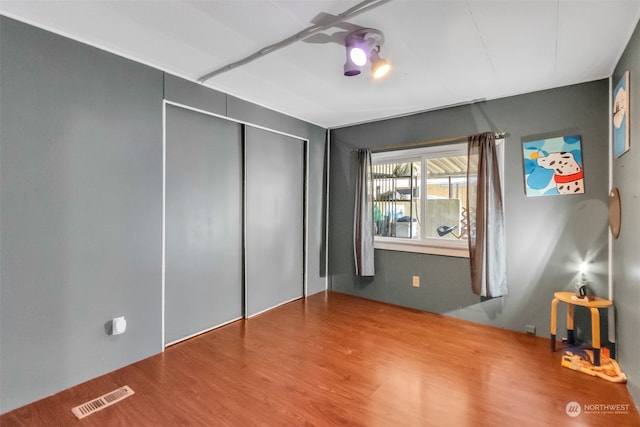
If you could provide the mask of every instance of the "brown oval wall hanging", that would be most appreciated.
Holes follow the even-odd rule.
[[[609,200],[609,224],[611,232],[613,237],[617,239],[620,233],[621,219],[621,206],[619,190],[615,187],[610,191]]]

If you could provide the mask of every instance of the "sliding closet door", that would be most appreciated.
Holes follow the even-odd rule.
[[[304,278],[303,262],[304,258],[304,141],[247,126],[245,151],[246,159],[245,169],[246,185],[246,314],[250,316],[303,296]]]
[[[165,290],[165,344],[170,344],[241,317],[243,313],[242,198],[242,139],[241,126],[236,123],[181,108],[167,105],[166,121]]]

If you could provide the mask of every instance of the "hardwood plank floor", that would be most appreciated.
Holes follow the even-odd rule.
[[[238,321],[169,348],[163,353],[105,375],[4,415],[0,419],[1,426],[335,426],[640,426],[640,417],[625,385],[615,384],[560,367],[560,352],[551,353],[547,339],[472,323],[440,315],[421,312],[331,292],[327,292],[290,303],[248,320]],[[71,408],[122,386],[129,385],[136,394],[79,421],[72,415]],[[585,405],[622,405],[624,414],[582,413],[574,418],[567,415],[565,408],[572,401]]]

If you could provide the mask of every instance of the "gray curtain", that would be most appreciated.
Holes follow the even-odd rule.
[[[356,182],[356,194],[354,214],[354,254],[356,275],[363,276],[374,276],[375,272],[374,263],[374,232],[373,211],[372,174],[371,149],[358,149],[358,174]]]
[[[505,236],[503,204],[494,133],[484,133],[468,137],[468,170],[467,175],[468,187],[469,221],[469,247],[472,291],[482,297],[499,297],[507,294]]]

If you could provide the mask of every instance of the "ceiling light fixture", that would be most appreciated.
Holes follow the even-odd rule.
[[[362,28],[348,33],[345,38],[346,57],[346,61],[344,65],[344,76],[355,76],[361,74],[361,69],[367,62],[371,63],[373,77],[377,79],[387,74],[391,68],[390,63],[379,56],[380,48],[384,41],[384,36],[381,31],[370,28]]]
[[[240,60],[228,64],[206,74],[198,78],[198,82],[203,84],[210,79],[218,75],[229,71],[246,64],[284,47],[306,39],[311,36],[320,32],[336,27],[345,22],[349,19],[380,6],[392,0],[364,0],[343,12],[335,16],[324,14],[330,17],[331,19],[318,23],[306,28],[299,32],[280,41],[267,46]]]

